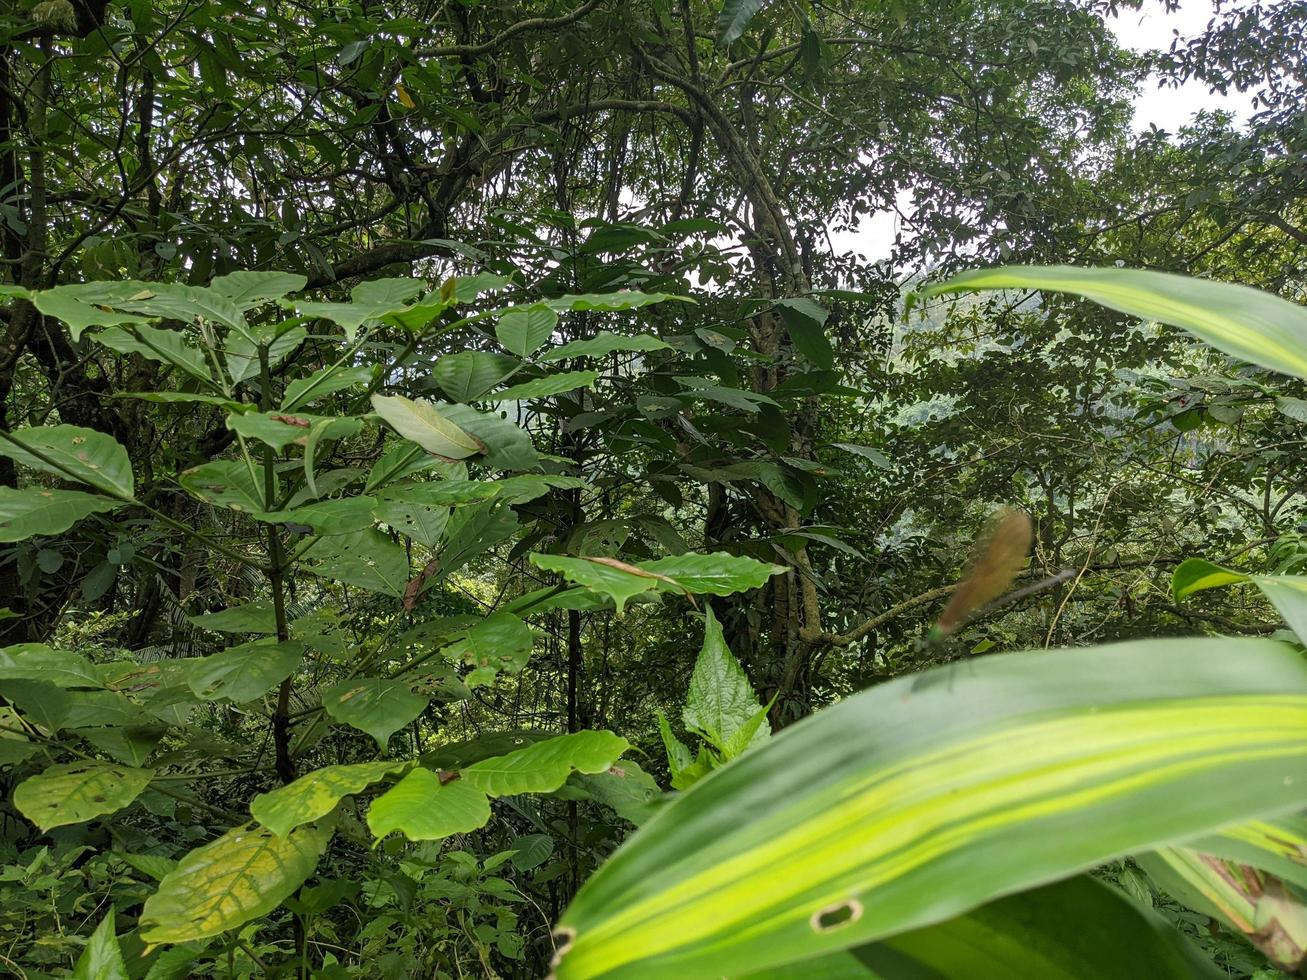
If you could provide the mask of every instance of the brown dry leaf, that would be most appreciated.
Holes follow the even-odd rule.
[[[960,626],[976,610],[1004,593],[1024,566],[1032,543],[1032,532],[1030,518],[1022,511],[1006,508],[991,517],[987,533],[981,539],[983,543],[964,578],[955,590],[936,627],[940,633],[947,635]]]

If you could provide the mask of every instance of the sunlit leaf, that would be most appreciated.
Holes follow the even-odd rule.
[[[329,814],[343,797],[358,793],[390,774],[406,769],[410,762],[381,761],[346,765],[327,766],[310,772],[287,785],[255,796],[250,806],[251,815],[261,824],[283,837],[295,828],[314,821]]]
[[[19,784],[13,792],[14,806],[25,816],[43,830],[47,831],[55,827],[84,822],[99,816],[115,812],[128,805],[147,787],[154,775],[153,771],[91,760],[53,766]]]

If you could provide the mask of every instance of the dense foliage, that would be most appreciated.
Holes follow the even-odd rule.
[[[942,0],[762,5],[759,0],[398,4],[25,0],[0,5],[0,972],[31,978],[308,977],[1271,977],[1307,959],[1307,533],[1307,114],[1303,110],[1307,2],[1218,3],[1204,32],[1147,55],[1121,48],[1108,24],[1136,8],[1113,0]],[[1132,130],[1130,102],[1140,85],[1184,83],[1248,95],[1250,119],[1204,114],[1167,132]],[[894,213],[893,253],[875,262],[835,245]]]

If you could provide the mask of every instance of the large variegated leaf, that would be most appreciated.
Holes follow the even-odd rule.
[[[343,797],[357,793],[390,774],[406,768],[410,762],[380,761],[347,765],[332,765],[310,772],[288,785],[257,795],[250,805],[251,815],[264,826],[283,837],[295,828],[318,819],[330,813]]]
[[[39,487],[17,490],[7,487],[0,487],[0,542],[14,542],[38,535],[60,534],[75,523],[92,514],[110,511],[122,505],[121,501],[80,491]]]
[[[152,770],[137,768],[92,760],[53,766],[19,784],[14,791],[13,801],[16,808],[40,828],[47,831],[55,827],[83,822],[118,810],[128,805],[147,787],[154,774]]]
[[[1003,898],[945,922],[900,934],[884,941],[732,980],[794,980],[800,976],[827,980],[888,980],[892,978],[991,980],[1161,980],[1215,980],[1226,975],[1162,917],[1101,882],[1082,876]]]
[[[188,853],[162,880],[156,893],[146,900],[140,916],[140,937],[148,944],[187,942],[226,932],[275,909],[311,875],[333,832],[330,826],[311,825],[297,828],[283,837],[266,828],[246,825],[233,829],[215,841]]]
[[[1220,350],[1257,365],[1300,378],[1307,378],[1307,309],[1264,291],[1245,286],[1146,270],[1060,266],[1048,267],[1008,267],[966,272],[925,291],[925,295],[993,289],[1035,289],[1068,292],[1131,315],[1180,327]]]
[[[1000,896],[1062,878],[1107,859],[1307,804],[1307,663],[1282,644],[1264,640],[1188,639],[1139,642],[1088,649],[997,656],[904,677],[843,701],[706,777],[647,823],[586,883],[561,923],[572,937],[557,969],[560,978],[726,975],[777,966],[940,922]]]

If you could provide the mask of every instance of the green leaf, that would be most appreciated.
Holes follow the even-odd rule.
[[[612,599],[619,614],[623,611],[626,603],[635,596],[654,589],[660,581],[651,573],[644,572],[637,567],[611,559],[591,558],[580,558],[532,553],[530,557],[531,562],[542,570],[555,572],[561,575],[568,581],[579,585]]]
[[[389,278],[362,282],[351,291],[351,303],[296,300],[291,304],[299,315],[328,319],[342,327],[348,340],[352,343],[360,326],[391,314],[403,314],[410,302],[424,289],[424,282],[410,278]]]
[[[705,639],[692,674],[682,718],[686,727],[703,735],[728,759],[740,753],[731,750],[741,732],[753,728],[739,750],[766,739],[770,733],[770,726],[758,716],[765,715],[744,671],[727,646],[722,629],[708,605],[705,609]]]
[[[84,688],[97,689],[105,687],[94,667],[82,656],[73,652],[51,648],[43,644],[25,643],[0,649],[0,680],[33,680],[55,685],[61,688]]]
[[[82,482],[124,500],[129,500],[133,497],[134,484],[130,461],[125,449],[113,438],[98,431],[71,425],[62,424],[18,429],[0,440],[0,454],[32,468]]]
[[[208,289],[220,295],[242,311],[247,311],[260,305],[278,300],[290,293],[300,291],[306,286],[307,278],[300,274],[269,271],[238,271],[211,279]]]
[[[498,498],[505,504],[518,505],[535,500],[552,490],[558,489],[567,490],[589,488],[590,484],[583,478],[554,474],[523,474],[517,476],[498,479],[494,485],[499,488]]]
[[[647,572],[671,579],[675,584],[662,583],[658,587],[664,591],[684,590],[696,594],[709,594],[723,596],[762,587],[772,576],[784,573],[785,567],[762,562],[743,556],[735,556],[720,551],[707,554],[687,553],[639,563],[638,567]]]
[[[529,871],[541,865],[554,853],[554,840],[549,834],[532,834],[515,838],[510,845],[514,853],[510,859],[515,868],[520,871]]]
[[[416,443],[429,453],[445,459],[463,459],[482,452],[484,447],[478,440],[449,420],[431,404],[412,400],[401,396],[372,395],[372,404],[377,413],[403,437]]]
[[[829,313],[816,302],[806,297],[779,300],[776,305],[785,324],[794,347],[810,362],[819,369],[830,370],[834,368],[834,354],[824,328]]]
[[[449,520],[449,508],[444,506],[429,506],[424,504],[410,503],[401,498],[386,498],[377,500],[373,513],[376,519],[428,549],[434,549],[442,539]]]
[[[582,388],[592,388],[600,376],[598,371],[573,371],[554,374],[521,383],[493,393],[492,400],[502,402],[547,397]]]
[[[515,424],[499,415],[480,411],[466,405],[448,405],[440,407],[443,414],[482,445],[485,454],[482,461],[489,468],[505,470],[528,470],[538,468],[539,456],[529,435]]]
[[[352,417],[334,418],[282,412],[265,413],[257,412],[246,412],[227,415],[227,427],[245,437],[264,442],[278,451],[293,443],[306,444],[310,433],[310,429],[319,429],[318,438],[344,438],[357,433],[362,428],[362,419]]]
[[[694,303],[693,298],[661,293],[646,293],[634,290],[620,290],[614,292],[599,294],[590,293],[584,294],[568,295],[543,301],[544,305],[556,311],[572,311],[577,312],[590,311],[601,312],[624,311],[664,302],[671,301]]]
[[[213,377],[203,352],[187,342],[179,331],[151,327],[143,324],[128,328],[112,327],[97,332],[94,337],[98,342],[118,352],[139,354],[151,360],[173,366],[206,383],[213,385]]]
[[[317,535],[337,535],[361,531],[371,528],[375,522],[374,512],[378,503],[375,498],[364,496],[315,501],[289,510],[256,515],[259,520],[271,523],[294,523],[309,527]]]
[[[466,350],[439,358],[432,369],[432,377],[449,398],[457,403],[475,401],[510,375],[520,366],[516,359],[481,351]]]
[[[264,509],[263,468],[256,466],[253,471],[241,460],[219,460],[196,466],[182,472],[177,479],[180,485],[191,494],[212,504],[245,513],[258,513]]]
[[[1047,267],[1006,267],[964,273],[922,292],[924,296],[990,289],[1028,288],[1072,293],[1133,316],[1181,327],[1221,351],[1257,365],[1300,378],[1307,378],[1307,309],[1263,291],[1245,286],[1152,271],[1113,268]]]
[[[412,693],[408,682],[401,680],[372,677],[348,679],[337,683],[323,690],[321,695],[323,707],[332,719],[371,735],[383,752],[391,735],[416,719],[428,705],[430,698]]]
[[[595,773],[606,771],[630,746],[626,739],[607,731],[590,731],[586,730],[539,741],[507,754],[483,760],[461,770],[462,781],[493,797],[552,792],[562,786],[572,772]]]
[[[346,534],[338,534],[321,539],[309,554],[314,561],[303,566],[305,570],[323,577],[395,597],[403,596],[409,577],[409,560],[403,546],[378,530],[369,529]]]
[[[835,447],[862,457],[866,459],[879,469],[886,470],[892,469],[892,465],[887,457],[880,451],[868,446],[846,443],[832,443]]]
[[[880,942],[777,969],[748,974],[737,980],[782,980],[800,975],[848,980],[880,980],[887,977],[942,978],[965,977],[969,980],[1131,980],[1145,976],[1155,980],[1216,980],[1224,975],[1168,921],[1093,878],[1081,876],[992,902],[964,915]]]
[[[287,386],[282,400],[281,412],[297,411],[304,406],[343,390],[369,382],[373,379],[374,371],[373,367],[345,367],[331,366],[315,372],[307,377],[290,382]]]
[[[459,506],[477,503],[500,496],[501,488],[498,482],[455,479],[391,484],[377,493],[379,500],[394,501],[437,507]]]
[[[226,700],[239,704],[254,700],[272,689],[294,673],[303,658],[305,648],[301,643],[260,640],[233,647],[219,653],[188,662],[185,681],[196,696],[207,701]]]
[[[528,662],[534,642],[534,636],[525,622],[509,612],[499,611],[491,614],[468,630],[461,638],[441,650],[442,657],[451,662],[461,662],[474,668],[465,680],[469,687],[492,682],[499,672],[518,673]]]
[[[535,352],[551,338],[558,322],[558,314],[544,304],[509,308],[501,313],[495,327],[496,337],[506,350],[521,357],[527,357]]]
[[[153,770],[136,768],[91,760],[53,766],[19,784],[13,792],[13,804],[21,813],[44,831],[60,826],[85,822],[99,816],[116,812],[129,804],[147,787],[154,775]]]
[[[1250,577],[1199,558],[1185,559],[1175,570],[1172,579],[1172,591],[1177,602],[1197,591],[1250,581]]]
[[[221,632],[265,634],[272,634],[276,632],[276,624],[273,604],[269,601],[257,600],[245,604],[211,613],[188,617],[189,621],[198,628]]]
[[[1186,638],[1079,649],[995,655],[898,679],[846,699],[780,734],[699,782],[633,836],[585,885],[560,923],[575,936],[556,971],[559,980],[607,975],[661,977],[672,962],[681,974],[718,976],[763,969],[859,945],[940,922],[1001,896],[1066,877],[1108,859],[1307,804],[1307,664],[1286,646],[1265,640]],[[854,902],[863,910],[835,928],[819,928],[820,919]]]
[[[630,336],[618,335],[608,331],[601,331],[592,339],[574,341],[549,350],[540,356],[540,361],[551,362],[576,357],[603,357],[616,352],[643,352],[670,349],[670,345],[655,337],[645,334]]]
[[[590,798],[613,809],[619,816],[638,826],[647,820],[655,811],[662,794],[654,779],[631,760],[621,760],[602,773],[576,775],[571,780],[582,787]]]
[[[87,328],[94,326],[113,326],[123,324],[141,324],[146,322],[146,317],[104,309],[112,298],[126,300],[130,295],[140,292],[142,283],[83,283],[63,285],[29,294],[34,306],[44,315],[54,317],[66,323],[74,343]]]
[[[220,934],[273,911],[311,875],[333,832],[330,826],[303,826],[282,837],[268,829],[249,824],[233,829],[215,841],[189,852],[161,882],[157,891],[146,900],[140,916],[140,936],[147,944],[182,943]]]
[[[765,5],[765,0],[725,0],[717,18],[717,44],[724,46],[729,45],[741,37],[750,22]]]
[[[61,533],[91,514],[108,512],[122,505],[122,501],[71,490],[32,487],[21,490],[0,486],[0,542],[14,542],[38,535],[52,535]]]
[[[314,821],[329,814],[343,797],[358,793],[391,774],[407,768],[411,763],[404,761],[380,761],[346,765],[331,765],[311,772],[287,785],[256,796],[250,806],[251,815],[261,824],[280,836],[285,836],[295,828]]]
[[[469,833],[485,825],[490,819],[489,801],[485,793],[451,774],[452,778],[442,779],[441,775],[424,768],[416,768],[371,804],[367,816],[368,828],[378,840],[398,830],[412,841],[437,840],[459,833]]]
[[[115,929],[115,909],[112,904],[89,939],[71,974],[71,980],[129,980],[129,974],[118,941]]]

